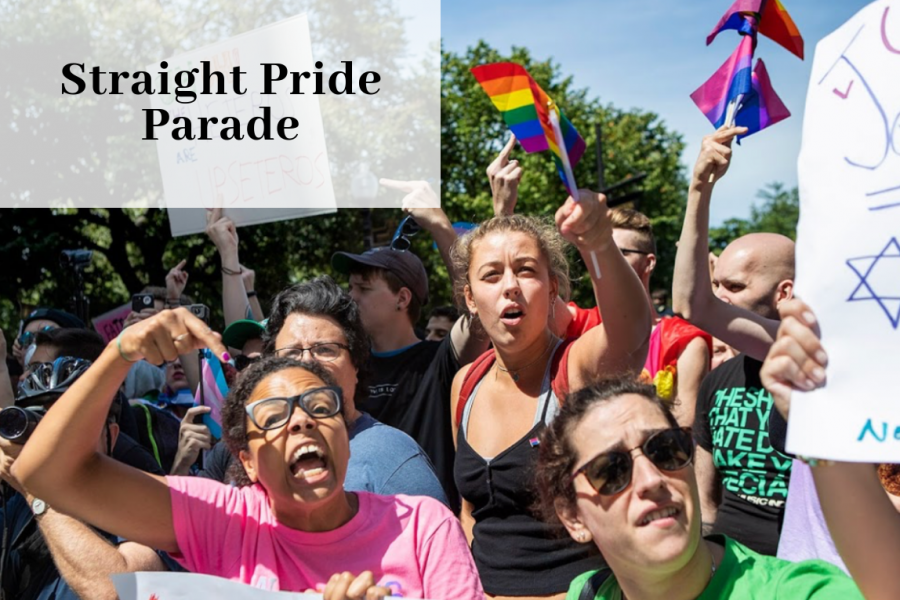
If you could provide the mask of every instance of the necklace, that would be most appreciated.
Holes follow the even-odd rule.
[[[519,373],[541,360],[548,352],[553,344],[555,337],[551,335],[550,340],[547,346],[540,356],[525,365],[516,369],[507,369],[500,365],[499,362],[495,363],[498,370],[505,373],[509,373],[514,382],[519,382]]]

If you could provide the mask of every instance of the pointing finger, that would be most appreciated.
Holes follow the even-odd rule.
[[[500,152],[499,157],[503,160],[507,159],[514,148],[517,140],[514,134],[512,134],[504,147]]]

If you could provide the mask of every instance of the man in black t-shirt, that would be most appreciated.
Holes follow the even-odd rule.
[[[694,428],[698,446],[695,456],[695,470],[701,497],[702,517],[706,532],[725,533],[758,552],[775,555],[790,473],[790,459],[773,449],[767,434],[773,401],[759,381],[759,370],[778,329],[778,304],[793,297],[794,243],[783,235],[767,233],[748,234],[731,242],[716,260],[710,277],[708,217],[713,187],[726,174],[731,156],[730,143],[742,128],[724,128],[704,139],[690,185],[686,214],[677,253],[673,284],[673,310],[690,322],[743,353],[712,371],[700,386]]]
[[[340,251],[331,257],[334,270],[349,276],[349,293],[358,304],[363,325],[372,340],[370,396],[356,406],[384,424],[400,429],[415,439],[430,458],[453,509],[458,509],[459,501],[453,478],[454,446],[451,423],[450,394],[453,378],[461,365],[470,362],[486,349],[486,342],[469,335],[468,319],[459,319],[448,336],[441,342],[425,341],[418,339],[414,328],[428,299],[428,276],[420,259],[411,252],[398,249],[390,247],[377,248],[358,255]],[[432,234],[452,279],[453,273],[448,251],[457,237],[443,210],[418,208],[410,211],[420,226]],[[409,195],[428,194],[427,189],[417,187]],[[408,185],[428,187],[423,182]]]

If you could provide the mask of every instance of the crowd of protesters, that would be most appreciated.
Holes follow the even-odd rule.
[[[406,216],[390,245],[358,254],[336,251],[330,274],[284,288],[267,307],[260,304],[235,225],[218,210],[209,212],[207,234],[220,257],[225,330],[217,332],[192,307],[184,261],[172,268],[164,285],[138,291],[146,305],[130,314],[120,335],[108,344],[72,314],[53,306],[31,311],[9,352],[0,334],[0,476],[3,480],[1,586],[4,599],[116,599],[110,574],[140,571],[187,571],[224,577],[267,590],[313,591],[333,600],[395,596],[436,599],[513,598],[621,599],[808,598],[897,598],[900,587],[890,569],[900,551],[900,475],[892,465],[840,464],[788,455],[784,449],[791,392],[825,385],[827,361],[813,313],[793,295],[794,243],[781,235],[760,232],[736,239],[715,258],[708,246],[709,208],[715,184],[727,174],[736,128],[724,128],[705,138],[691,180],[670,295],[651,291],[658,250],[649,218],[632,209],[608,209],[605,196],[585,189],[564,201],[552,219],[515,213],[521,166],[513,159],[514,137],[486,170],[496,212],[460,238],[440,208],[424,208],[435,194],[425,181],[404,184]],[[456,306],[429,307],[429,276],[406,237],[419,227],[431,234],[453,281]],[[570,303],[569,244],[580,254],[593,289],[593,306]],[[229,387],[217,415],[205,400],[207,372],[216,368]]]

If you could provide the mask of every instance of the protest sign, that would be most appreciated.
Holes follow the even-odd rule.
[[[124,321],[132,310],[130,302],[92,319],[92,323],[95,329],[101,336],[106,344],[112,340],[115,339],[124,328]]]
[[[336,208],[322,209],[297,207],[280,209],[276,208],[260,208],[256,209],[236,208],[227,208],[223,209],[223,215],[231,219],[237,227],[329,214],[336,212]],[[173,237],[205,232],[206,226],[206,215],[209,209],[199,208],[171,208],[167,210],[171,230]]]
[[[313,93],[313,84],[307,80],[307,93],[291,94],[293,74],[315,70],[306,15],[300,15],[164,61],[168,72],[198,69],[199,76],[189,91],[202,92],[207,82],[202,75],[207,68],[212,70],[209,86],[215,92],[192,99],[171,94],[151,96],[151,107],[158,112],[158,123],[168,116],[169,123],[148,129],[147,139],[157,139],[157,151],[163,182],[166,206],[170,208],[279,208],[334,209],[335,204],[318,96]],[[266,118],[271,130],[284,117],[293,117],[300,125],[289,131],[294,140],[275,135],[268,139],[250,139],[251,124],[261,135]],[[227,117],[237,118],[246,128],[243,139],[221,139]],[[186,117],[195,139],[176,139],[173,132],[186,123],[178,117]],[[200,139],[199,121],[209,118],[208,139]],[[241,71],[235,84],[235,66]],[[159,70],[160,66],[153,65],[147,71]]]
[[[900,463],[900,392],[894,380],[900,356],[900,77],[900,0],[880,0],[869,5],[817,45],[808,93],[799,166],[801,214],[798,230],[796,294],[810,304],[817,316],[829,358],[827,387],[811,393],[793,395],[787,443],[788,451],[819,458]]]
[[[214,576],[189,573],[163,572],[138,572],[112,575],[111,578],[121,600],[220,600],[226,598],[230,600],[321,600],[323,595],[316,593],[295,593],[263,590],[241,583]]]

